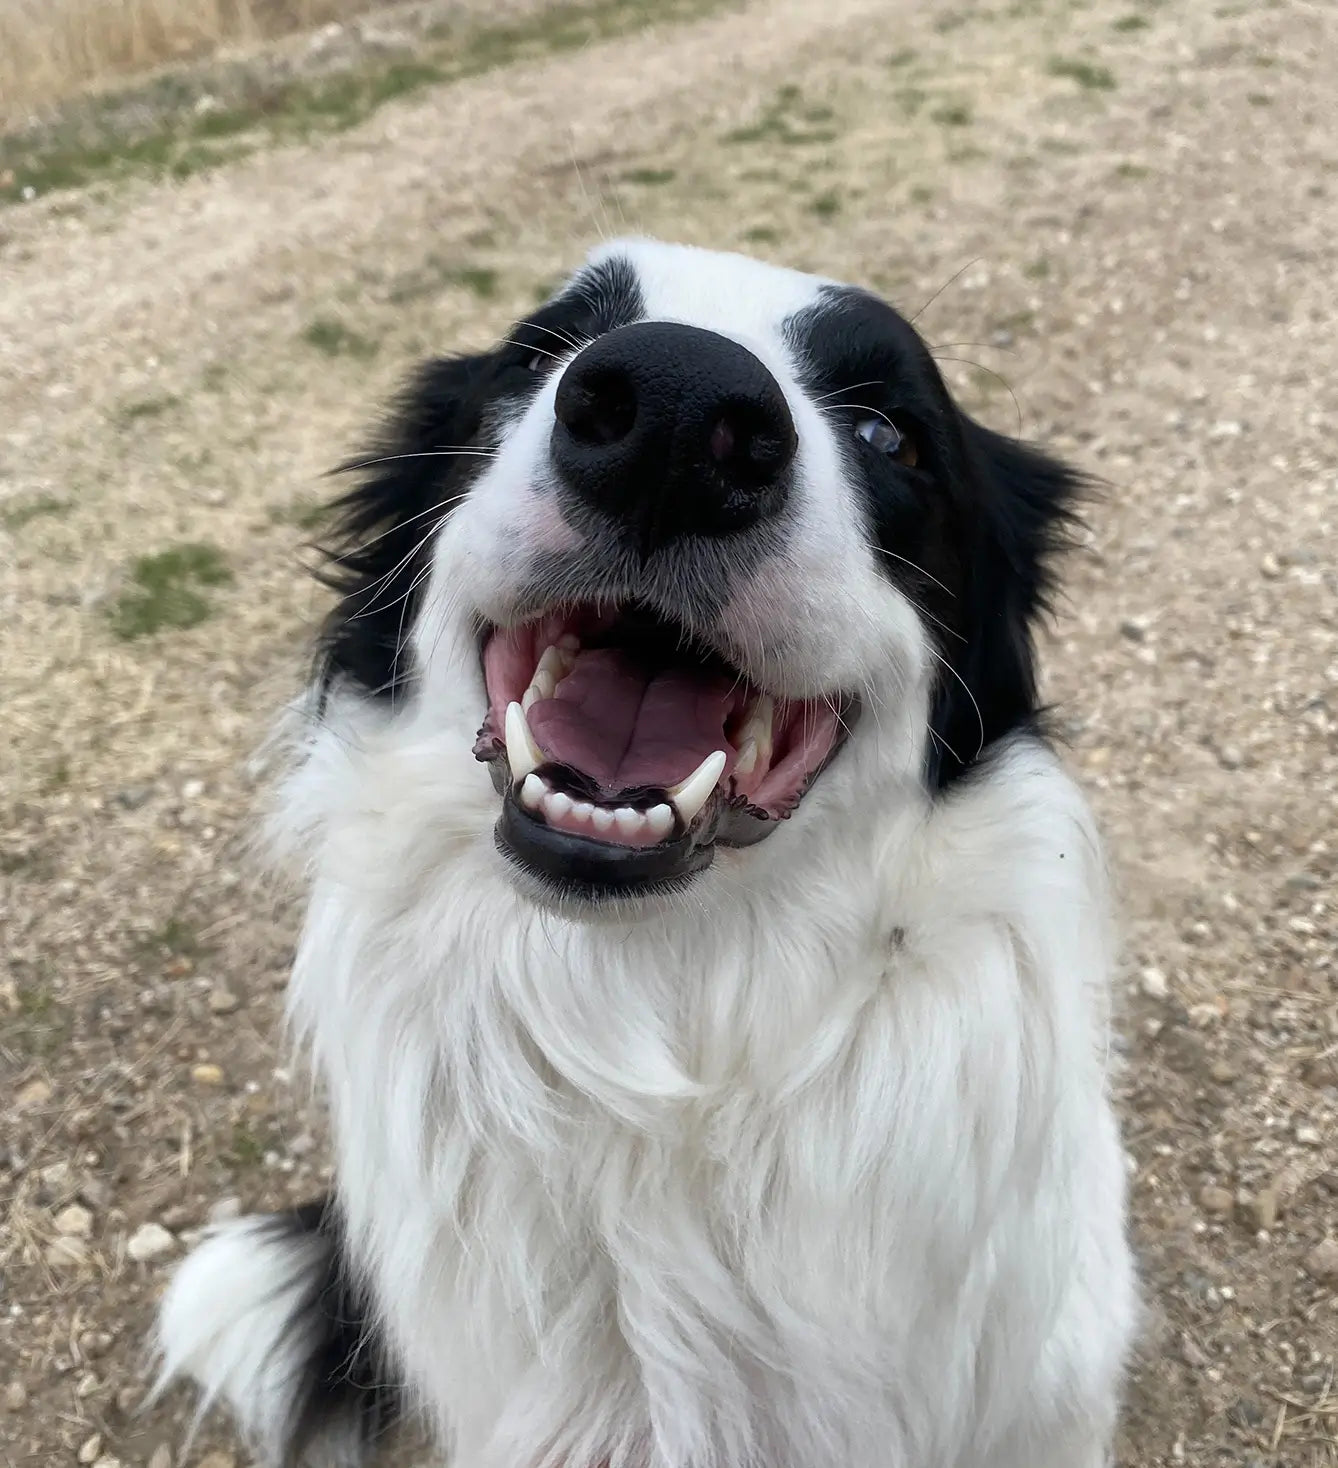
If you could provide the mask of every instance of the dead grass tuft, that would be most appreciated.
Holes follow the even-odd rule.
[[[228,44],[253,42],[346,18],[384,5],[387,0],[6,0],[0,7],[0,120],[15,119],[106,80],[145,71],[167,63],[206,56]]]

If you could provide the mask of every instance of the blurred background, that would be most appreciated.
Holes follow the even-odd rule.
[[[1070,760],[1108,830],[1127,928],[1115,1062],[1148,1310],[1120,1446],[1124,1468],[1338,1465],[1338,994],[1334,986],[1338,784],[1338,125],[1338,12],[1317,0],[921,0],[442,0],[405,6],[338,0],[0,0],[0,1119],[0,1464],[237,1468],[248,1459],[217,1422],[183,1453],[184,1396],[137,1418],[150,1309],[174,1261],[211,1217],[313,1197],[328,1175],[321,1115],[277,1034],[295,910],[258,877],[247,849],[266,775],[263,732],[302,674],[323,596],[301,569],[329,468],[357,445],[383,399],[419,355],[487,345],[533,307],[598,238],[634,230],[736,250],[873,286],[918,320],[960,400],[996,427],[1037,438],[1103,478],[1045,656]]]

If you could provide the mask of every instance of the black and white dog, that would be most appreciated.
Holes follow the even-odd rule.
[[[458,1468],[1086,1468],[1107,1462],[1136,1297],[1124,1226],[1124,1160],[1105,1085],[1110,923],[1101,855],[1088,812],[1040,729],[1032,637],[1078,484],[1072,472],[963,416],[908,321],[868,293],[735,256],[634,239],[600,247],[561,292],[492,352],[426,365],[342,513],[334,570],[339,596],[274,823],[310,891],[289,1006],[328,1093],[337,1148],[337,1194],[326,1205],[223,1224],[181,1266],[161,1309],[164,1380],[186,1374],[231,1408],[266,1460],[354,1465],[397,1413],[425,1411]]]

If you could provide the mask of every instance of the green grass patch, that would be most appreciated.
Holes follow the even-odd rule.
[[[674,181],[677,176],[677,170],[668,168],[640,167],[627,171],[621,176],[625,182],[643,186],[660,186]]]
[[[768,143],[786,146],[811,146],[835,141],[840,135],[838,130],[830,125],[834,118],[834,111],[826,105],[805,104],[801,89],[793,84],[782,87],[754,122],[725,133],[721,141],[730,145]]]
[[[49,982],[40,979],[17,985],[15,991],[16,1011],[7,1018],[4,1028],[4,1042],[28,1059],[48,1059],[64,1047],[72,1032],[73,1020],[70,1010],[58,1001]]]
[[[111,630],[120,640],[134,640],[167,629],[186,629],[207,620],[213,608],[202,590],[232,583],[233,574],[221,552],[212,545],[195,543],[182,545],[137,559],[130,570],[129,585],[119,594],[110,612]]]
[[[745,230],[742,237],[745,242],[756,244],[775,244],[779,242],[780,235],[773,225],[756,225]]]
[[[1048,278],[1051,272],[1051,265],[1048,259],[1044,257],[1040,257],[1028,263],[1023,269],[1023,273],[1026,278],[1036,280]]]
[[[1260,107],[1272,106],[1273,102],[1273,97],[1268,94],[1254,92],[1247,94],[1247,101],[1251,106]]]
[[[911,65],[917,58],[917,52],[912,48],[902,48],[887,57],[885,63],[889,68],[898,69]]]
[[[182,178],[232,160],[274,142],[299,141],[356,127],[386,104],[422,90],[515,64],[588,47],[655,25],[683,24],[736,4],[738,0],[560,0],[534,14],[499,22],[445,22],[429,34],[414,59],[382,59],[316,78],[291,73],[262,80],[242,74],[224,101],[201,111],[209,79],[174,75],[80,106],[61,124],[0,137],[0,202],[15,202],[58,189],[84,186],[96,180],[133,177]]]
[[[237,1170],[252,1170],[261,1166],[267,1150],[263,1141],[245,1121],[239,1120],[233,1126],[229,1145],[223,1156],[224,1163]]]
[[[36,519],[62,516],[69,513],[72,507],[69,502],[48,494],[43,494],[0,508],[0,527],[12,532],[17,531]]]
[[[1097,91],[1107,91],[1116,89],[1117,82],[1114,74],[1109,68],[1086,59],[1055,56],[1046,65],[1050,75],[1075,82],[1082,89]]]
[[[169,394],[133,400],[122,405],[115,411],[115,417],[120,426],[127,426],[142,420],[161,416],[179,405],[181,399]]]
[[[1122,179],[1137,180],[1149,177],[1150,170],[1147,166],[1130,161],[1124,161],[1117,165],[1114,171],[1116,176]]]
[[[941,105],[930,114],[933,120],[941,125],[951,127],[960,127],[970,125],[973,120],[973,112],[969,104],[960,101]]]
[[[378,348],[376,343],[356,332],[335,317],[323,316],[315,319],[302,331],[301,338],[306,344],[330,357],[344,356],[365,361],[376,355]]]
[[[1150,23],[1145,16],[1135,13],[1131,13],[1119,18],[1113,22],[1112,29],[1120,33],[1130,33],[1143,30],[1149,27]]]
[[[834,191],[827,191],[814,197],[807,206],[810,212],[820,218],[830,218],[840,213],[842,206],[842,198]]]

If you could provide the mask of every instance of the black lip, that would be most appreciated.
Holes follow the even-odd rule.
[[[509,789],[503,797],[502,812],[495,829],[495,841],[502,854],[532,876],[540,877],[558,896],[594,899],[675,890],[711,864],[714,856],[714,821],[673,840],[642,848],[631,848],[555,830],[524,810]]]

